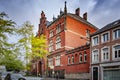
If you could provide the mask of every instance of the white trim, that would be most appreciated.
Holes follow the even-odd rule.
[[[80,53],[79,56],[79,63],[82,63],[83,61],[83,57],[81,62],[81,60],[80,60],[82,56],[82,53]]]
[[[105,43],[110,41],[110,31],[107,31],[101,34],[101,43]],[[106,34],[108,33],[108,41],[103,42],[103,35]]]
[[[115,39],[114,37],[114,33],[113,32],[118,29],[120,29],[120,27],[118,27],[112,30],[112,41],[120,39],[120,38]]]
[[[92,58],[92,64],[99,63],[99,55],[100,57],[99,49],[96,49],[92,50],[92,55],[91,60]],[[93,58],[93,52],[97,50],[98,52],[98,61],[93,61],[94,56]]]
[[[120,64],[120,62],[112,62],[114,63],[110,63],[100,64],[101,67],[112,66],[119,66]]]
[[[120,58],[114,58],[114,47],[118,45],[120,45],[120,43],[116,43],[116,44],[112,46],[112,60],[115,61],[120,60]]]
[[[66,31],[70,32],[81,37],[87,38],[85,37],[87,36],[84,36],[78,33],[71,30],[69,30],[67,29]]]
[[[66,48],[74,49],[74,47],[68,46],[62,46]]]
[[[93,68],[96,67],[98,68],[98,80],[99,80],[99,66],[92,66],[92,80],[93,80]]]
[[[101,48],[101,62],[105,62],[110,60],[110,47],[108,46],[103,46],[105,47]],[[106,60],[103,59],[103,50],[104,48],[108,48],[108,59]]]
[[[99,43],[99,35],[94,35],[96,36],[93,36],[91,40],[92,44],[92,46],[96,46],[99,45],[100,41]],[[94,40],[93,42],[93,38],[96,38],[94,37],[98,37],[98,43],[97,44],[93,44]]]

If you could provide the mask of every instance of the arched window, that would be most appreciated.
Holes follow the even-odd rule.
[[[117,45],[113,47],[114,51],[114,59],[120,59],[120,45]]]
[[[72,64],[74,64],[74,56],[72,56]]]
[[[82,54],[80,52],[79,58],[79,62],[82,63]]]
[[[68,65],[70,64],[70,60],[71,62],[69,55],[68,57]]]
[[[84,55],[84,62],[87,62],[87,54],[85,50]]]

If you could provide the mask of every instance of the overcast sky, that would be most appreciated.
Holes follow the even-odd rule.
[[[38,28],[39,20],[42,9],[44,11],[47,18],[47,20],[51,21],[53,16],[53,14],[56,18],[58,14],[59,16],[60,7],[63,11],[64,7],[64,4],[65,0],[0,0],[0,12],[4,12],[8,14],[10,18],[11,19],[17,23],[19,25],[23,24],[25,21],[29,21],[35,26],[35,30],[33,31],[37,32]],[[82,16],[83,13],[86,12],[88,13],[88,21],[99,28],[101,28],[107,24],[113,21],[120,19],[120,0],[66,0],[67,2],[67,8],[68,12],[73,13],[74,13],[75,9],[79,7],[80,9],[80,15]]]

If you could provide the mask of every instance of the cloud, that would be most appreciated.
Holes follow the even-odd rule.
[[[106,25],[113,21],[118,20],[116,19],[120,19],[120,14],[119,16],[120,12],[120,9],[119,11],[120,5],[119,6],[120,0],[93,0],[96,1],[96,4],[95,4],[93,9],[90,11],[90,15],[91,15],[90,17],[90,21],[96,25],[97,27],[101,28]]]

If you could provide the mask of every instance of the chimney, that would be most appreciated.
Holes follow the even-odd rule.
[[[87,20],[87,13],[86,11],[83,15],[83,19]]]
[[[80,8],[77,8],[75,11],[75,13],[78,17],[80,13]]]

